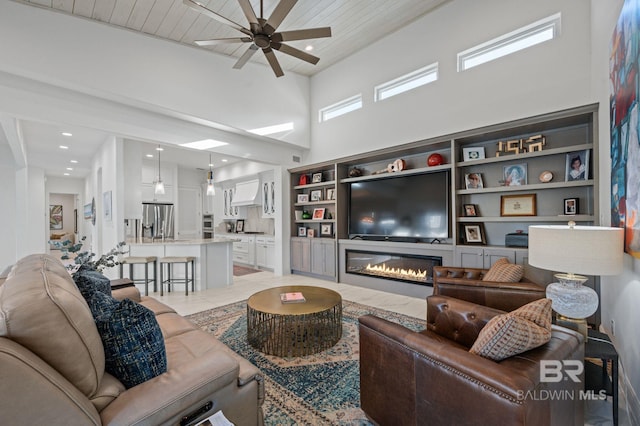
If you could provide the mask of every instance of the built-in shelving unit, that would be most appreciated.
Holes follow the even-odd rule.
[[[518,262],[527,262],[527,248],[505,247],[505,235],[519,231],[526,233],[529,225],[566,223],[570,220],[587,225],[598,224],[598,178],[597,104],[595,104],[513,121],[389,148],[333,161],[290,170],[291,176],[291,237],[299,241],[298,227],[318,228],[322,223],[333,225],[333,234],[330,239],[336,245],[337,259],[344,259],[343,246],[356,244],[360,247],[383,245],[400,249],[404,243],[352,240],[348,232],[348,196],[350,185],[355,183],[449,170],[451,178],[450,207],[450,237],[439,244],[416,243],[413,252],[443,253],[444,261],[462,266],[478,266],[477,258],[484,258],[483,266],[489,264],[499,256],[505,255]],[[523,195],[535,197],[536,213],[529,216],[503,216],[501,210],[503,196]],[[569,159],[577,153],[588,153],[587,175],[581,180],[569,181],[566,176]],[[526,180],[517,186],[505,186],[505,171],[515,164],[526,170]],[[546,143],[517,153],[503,149],[509,141],[525,141],[530,138]],[[312,210],[319,207],[331,214],[320,221],[296,218],[295,211],[305,209]],[[480,225],[483,235],[483,244],[469,244],[465,234],[468,226]],[[476,173],[482,175],[483,187],[479,189],[466,189],[465,175]],[[334,190],[335,198],[311,201],[311,191],[330,189]],[[577,199],[579,208],[575,215],[566,215],[564,209],[565,199]],[[323,181],[299,185],[300,175],[310,175],[322,173]],[[406,170],[388,173],[383,171],[397,159],[405,160]],[[444,164],[428,167],[427,158],[436,152],[444,157]],[[464,153],[470,148],[483,152],[484,158],[466,160]],[[476,216],[465,216],[465,205],[475,205]],[[543,171],[550,171],[554,178],[543,183],[539,178]],[[338,263],[336,276],[342,281],[344,265]],[[297,197],[301,194],[309,196],[309,201],[300,202]],[[355,169],[359,169],[360,175],[350,174]]]

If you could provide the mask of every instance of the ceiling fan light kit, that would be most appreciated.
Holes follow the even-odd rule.
[[[233,66],[234,69],[241,69],[257,50],[261,49],[276,76],[281,78],[284,74],[275,54],[274,50],[300,59],[314,65],[318,63],[320,58],[281,42],[302,40],[331,37],[331,27],[325,27],[277,32],[276,30],[297,2],[297,0],[280,0],[268,20],[263,18],[263,4],[261,0],[260,5],[261,18],[257,17],[251,5],[249,0],[237,0],[249,24],[249,29],[209,9],[195,0],[183,0],[184,4],[211,18],[231,27],[244,34],[242,37],[207,40],[198,40],[194,43],[200,46],[210,46],[227,43],[252,43],[249,47]]]

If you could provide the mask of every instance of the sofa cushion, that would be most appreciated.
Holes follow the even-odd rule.
[[[27,348],[53,367],[84,394],[90,398],[98,387],[104,373],[104,350],[90,310],[63,264],[52,256],[40,254],[27,256],[16,263],[10,275],[0,289],[0,336],[5,336]]]
[[[114,376],[123,383],[126,388],[130,388],[146,381],[167,371],[167,360],[163,335],[153,312],[143,306],[128,299],[119,301],[99,291],[94,291],[89,301],[104,347],[105,355],[106,371]]]
[[[481,331],[469,352],[498,361],[540,346],[548,342],[551,337],[551,299],[539,299],[509,313],[498,315],[491,319]]]
[[[93,269],[85,267],[82,267],[73,274],[73,279],[76,285],[85,299],[88,299],[92,295],[94,291],[99,291],[107,295],[111,296],[111,286],[110,279],[99,272]]]
[[[509,263],[508,258],[501,258],[494,263],[484,276],[482,281],[505,282],[518,282],[522,279],[524,271],[524,266]]]

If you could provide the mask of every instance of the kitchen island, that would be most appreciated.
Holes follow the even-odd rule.
[[[164,240],[143,238],[145,239],[128,240],[129,256],[157,256],[159,269],[160,265],[160,258],[167,256],[195,256],[195,290],[202,290],[212,288],[222,288],[230,286],[233,282],[233,238],[191,239]],[[174,278],[184,279],[184,268],[176,265],[173,269]],[[142,268],[136,272],[136,276],[142,276]],[[158,269],[156,273],[160,276]],[[158,286],[162,285],[158,281]]]

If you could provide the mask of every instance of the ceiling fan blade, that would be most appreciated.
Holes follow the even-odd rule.
[[[241,25],[222,16],[194,0],[183,0],[183,2],[186,6],[190,7],[211,18],[229,26],[247,35],[251,36],[253,35],[250,30],[245,28]]]
[[[331,37],[331,27],[321,27],[319,28],[315,28],[299,30],[286,31],[273,34],[271,40],[275,42],[289,41],[311,39],[322,38],[327,37]]]
[[[297,0],[281,0],[278,4],[265,24],[264,23],[263,30],[268,35],[272,35],[293,7],[297,2]]]
[[[258,19],[251,5],[249,0],[238,0],[239,4],[243,11],[252,31],[257,32],[260,26]]]
[[[197,40],[193,42],[199,46],[211,46],[215,45],[233,43],[237,43],[252,42],[253,40],[248,37],[240,37],[238,38],[226,38],[207,40]]]
[[[271,48],[264,48],[263,51],[267,60],[271,66],[276,76],[276,77],[280,77],[284,75],[283,71],[275,55],[275,54]]]
[[[295,57],[315,65],[317,64],[320,58],[316,57],[296,48],[289,46],[285,44],[271,42],[271,47],[281,52]]]
[[[252,44],[238,60],[234,65],[233,68],[236,69],[241,69],[246,63],[253,55],[258,49],[258,47],[254,44]]]

